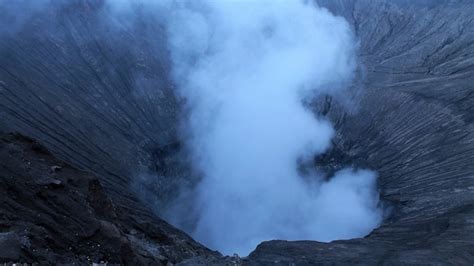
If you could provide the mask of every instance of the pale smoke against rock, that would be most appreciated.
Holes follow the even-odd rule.
[[[375,185],[376,174],[368,171],[353,172],[348,170],[339,173],[327,183],[315,176],[310,184],[298,173],[297,159],[324,152],[330,145],[333,129],[329,122],[315,116],[301,104],[305,95],[331,94],[352,78],[355,66],[354,53],[354,41],[348,25],[342,18],[336,17],[325,10],[301,1],[204,1],[194,2],[188,1],[173,5],[167,27],[175,81],[182,97],[186,99],[190,114],[185,119],[185,141],[192,154],[195,170],[203,174],[203,179],[197,188],[194,206],[199,212],[196,228],[190,233],[205,244],[226,254],[238,253],[245,256],[261,241],[273,239],[311,239],[326,241],[364,236],[380,223],[381,217]],[[177,223],[187,217],[175,217]]]
[[[200,203],[193,193],[177,193],[180,189],[193,188],[205,174],[195,165],[192,173],[187,155],[194,143],[183,143],[192,132],[183,126],[182,137],[177,135],[179,123],[186,125],[181,102],[176,96],[178,82],[171,81],[166,18],[177,9],[164,0],[150,2],[110,0],[116,9],[109,11],[105,0],[0,0],[0,131],[22,134],[0,134],[0,182],[2,186],[0,260],[36,264],[90,264],[105,260],[109,264],[142,265],[209,265],[232,264],[267,265],[276,263],[289,265],[322,264],[367,264],[412,265],[425,264],[472,265],[474,261],[474,102],[474,7],[471,0],[313,0],[347,20],[357,37],[357,53],[360,57],[355,80],[349,84],[361,89],[340,90],[331,97],[306,98],[304,104],[333,123],[334,133],[329,150],[297,166],[305,180],[312,180],[319,199],[308,203],[317,206],[320,216],[342,215],[326,223],[307,223],[312,229],[317,225],[321,232],[302,237],[303,239],[340,229],[353,234],[346,219],[349,201],[339,195],[357,197],[356,184],[373,192],[367,171],[357,178],[349,171],[345,182],[330,182],[331,186],[320,186],[317,175],[330,175],[343,166],[376,170],[381,200],[390,204],[392,212],[383,223],[366,237],[329,243],[313,241],[265,241],[245,259],[222,257],[194,241],[159,218],[165,218],[195,236],[198,205],[174,208],[175,212],[163,213],[178,194],[189,199],[177,201],[184,205]],[[204,14],[203,2],[188,0],[196,12]],[[333,93],[333,84],[313,90]],[[90,187],[84,170],[97,177]],[[63,165],[62,171],[50,171],[53,165]],[[286,228],[294,228],[290,218]],[[232,232],[220,224],[225,234]],[[198,61],[205,55],[188,59]],[[209,243],[204,234],[200,239]],[[47,148],[54,156],[45,154]],[[166,12],[156,8],[170,8]],[[189,103],[186,111],[193,111]]]

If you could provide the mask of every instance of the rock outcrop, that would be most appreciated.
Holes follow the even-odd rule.
[[[0,262],[43,263],[74,263],[89,264],[102,262],[132,265],[165,265],[197,257],[210,258],[218,257],[218,253],[210,251],[170,225],[152,215],[115,203],[104,190],[98,178],[77,169],[55,158],[45,147],[33,140],[17,134],[0,134],[0,190],[1,194],[0,231]]]

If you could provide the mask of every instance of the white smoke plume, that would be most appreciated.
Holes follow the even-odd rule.
[[[315,175],[310,182],[298,172],[298,161],[329,149],[334,130],[329,122],[316,116],[302,104],[304,97],[321,94],[333,94],[352,79],[355,68],[355,43],[349,26],[346,21],[311,3],[297,0],[203,0],[199,1],[178,1],[170,3],[167,27],[170,52],[172,57],[174,78],[181,96],[187,101],[188,115],[184,121],[184,140],[191,152],[195,170],[204,178],[195,190],[194,208],[199,212],[196,226],[190,233],[199,241],[226,254],[248,255],[261,241],[275,239],[297,240],[306,239],[325,241],[363,237],[380,223],[382,214],[378,207],[378,194],[376,190],[376,176],[374,172],[345,170],[338,173],[329,182]],[[177,221],[188,218],[183,215]]]
[[[118,0],[106,2],[121,24],[134,19],[133,10],[139,6],[155,11],[166,27],[169,51],[171,56],[173,77],[181,97],[186,100],[187,116],[183,118],[182,140],[191,154],[194,170],[204,178],[191,194],[180,198],[168,212],[168,219],[177,226],[189,223],[190,217],[197,213],[196,226],[183,228],[199,241],[226,254],[248,255],[261,241],[274,239],[327,241],[362,237],[379,225],[382,219],[382,211],[379,207],[375,173],[367,170],[342,170],[328,181],[318,174],[304,178],[298,170],[298,162],[327,150],[334,132],[331,124],[323,118],[317,117],[303,105],[304,98],[327,94],[343,97],[347,84],[351,82],[356,67],[354,38],[346,21],[307,1],[293,0],[219,0],[181,1]],[[194,210],[190,213],[188,209],[190,200]]]
[[[315,115],[303,105],[304,98],[327,94],[344,96],[344,89],[353,77],[356,66],[355,53],[355,42],[348,23],[309,1],[295,0],[108,0],[105,6],[114,16],[105,18],[116,27],[127,26],[140,13],[135,11],[140,5],[148,12],[156,12],[157,20],[165,24],[175,84],[181,97],[186,100],[187,116],[183,118],[183,141],[191,154],[194,170],[202,176],[202,180],[187,200],[192,200],[192,205],[198,216],[194,228],[187,228],[189,233],[204,244],[225,254],[247,255],[262,241],[274,239],[327,241],[360,237],[367,234],[381,222],[382,212],[378,205],[378,194],[376,190],[376,173],[366,170],[342,170],[328,181],[320,174],[303,177],[298,169],[299,162],[326,151],[330,146],[334,131],[329,121]],[[39,0],[23,5],[26,0],[0,0],[1,11],[5,14],[0,21],[13,25],[0,34],[11,34],[21,30],[26,20],[34,18],[37,12],[47,11],[50,4],[64,1]],[[178,201],[176,207],[170,211],[171,221],[178,225],[189,219],[189,214]],[[23,12],[23,6],[28,6],[28,12]]]

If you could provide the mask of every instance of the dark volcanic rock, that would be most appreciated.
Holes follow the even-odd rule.
[[[174,141],[177,105],[168,80],[164,34],[153,16],[144,14],[139,16],[142,20],[129,22],[119,19],[111,20],[103,1],[75,0],[59,0],[45,7],[33,0],[26,0],[24,5],[31,7],[23,11],[21,3],[4,4],[0,5],[0,13],[7,13],[18,20],[14,24],[7,17],[0,19],[0,117],[0,128],[21,132],[40,140],[58,155],[76,165],[107,177],[102,180],[108,189],[122,195],[121,199],[126,200],[123,194],[129,189],[128,179],[134,172],[139,164],[148,163],[151,150],[168,144]]]
[[[100,19],[110,16],[102,1],[73,0],[60,2],[53,8],[35,10],[34,16],[24,18],[10,27],[11,17],[0,17],[0,28],[10,29],[0,33],[0,129],[17,131],[40,140],[56,155],[77,167],[97,174],[99,181],[58,161],[47,163],[38,160],[44,157],[51,158],[39,144],[11,144],[8,152],[23,154],[25,145],[32,145],[28,154],[31,162],[42,167],[38,175],[29,175],[25,164],[8,172],[19,178],[2,177],[2,190],[12,187],[8,195],[19,198],[2,197],[6,206],[20,206],[6,212],[0,232],[0,257],[9,259],[44,260],[63,258],[82,261],[88,256],[107,256],[118,262],[123,256],[115,250],[121,242],[113,241],[119,236],[137,244],[130,244],[123,252],[134,258],[160,261],[162,256],[169,260],[192,264],[242,263],[247,264],[408,264],[431,263],[472,264],[474,259],[474,6],[471,0],[392,0],[317,0],[320,4],[349,20],[360,42],[361,79],[356,83],[355,107],[337,99],[328,100],[316,107],[336,125],[337,131],[333,149],[316,160],[328,171],[349,165],[368,167],[379,172],[379,186],[382,197],[393,209],[381,227],[365,238],[331,243],[274,241],[264,242],[246,259],[190,258],[196,254],[210,254],[206,250],[151,215],[130,190],[136,171],[142,167],[161,174],[137,187],[149,189],[142,193],[164,202],[182,182],[187,172],[176,154],[179,149],[175,136],[179,106],[169,82],[165,36],[157,18],[142,9],[138,21],[114,20],[114,28]],[[74,252],[66,250],[71,244],[88,242],[109,246],[95,253],[90,247],[78,245]],[[161,249],[166,241],[171,241],[162,255],[148,255],[157,244]],[[42,245],[52,250],[37,254],[23,251],[30,245],[38,251]],[[33,223],[39,213],[45,217],[42,224]],[[73,170],[76,183],[67,181]],[[78,232],[80,239],[63,232]],[[2,161],[2,170],[12,167]],[[90,224],[87,230],[80,230],[84,223]],[[86,216],[78,218],[76,212]]]
[[[32,140],[17,134],[2,134],[0,138],[0,191],[1,198],[0,213],[0,262],[78,263],[107,262],[133,265],[177,263],[187,258],[203,256],[217,257],[217,255],[198,244],[184,234],[157,218],[115,205],[102,188],[101,182],[95,177],[54,158],[44,147]],[[56,169],[53,173],[50,168]]]

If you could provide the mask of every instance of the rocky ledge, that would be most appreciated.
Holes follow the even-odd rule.
[[[18,134],[0,134],[0,193],[1,197],[0,218],[0,262],[42,263],[74,263],[87,264],[105,262],[114,264],[143,265],[163,265],[180,262],[186,259],[198,257],[217,257],[218,253],[212,252],[194,241],[186,235],[156,217],[142,213],[132,207],[126,208],[116,204],[106,194],[99,179],[88,173],[81,171],[54,157],[44,146],[33,140]]]

